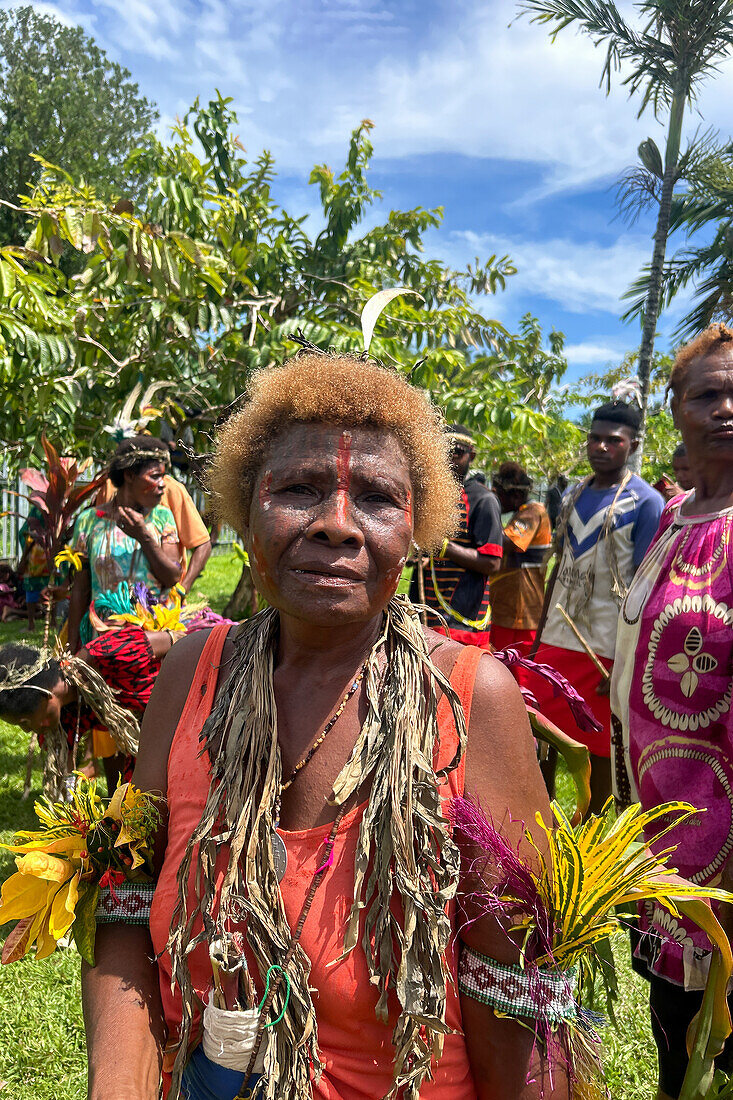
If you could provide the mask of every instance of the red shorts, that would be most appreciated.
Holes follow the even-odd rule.
[[[491,644],[493,649],[504,649],[510,647],[518,648],[524,657],[526,655],[536,636],[536,629],[526,629],[510,628],[491,623]]]
[[[490,648],[490,635],[489,631],[480,631],[461,630],[449,628],[448,635],[450,638],[464,645],[470,645],[489,650]],[[442,626],[437,626],[435,629],[437,633],[444,634],[446,633]]]
[[[535,660],[548,664],[562,673],[583,698],[603,728],[598,732],[583,732],[578,728],[564,699],[553,695],[551,685],[537,676],[531,676],[530,687],[538,702],[540,712],[569,736],[587,746],[593,755],[610,758],[610,694],[598,695],[597,690],[603,678],[589,657],[584,653],[544,644],[540,644]],[[610,672],[614,661],[599,656],[600,661]]]

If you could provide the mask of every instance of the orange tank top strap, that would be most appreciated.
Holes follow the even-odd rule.
[[[476,646],[465,646],[458,655],[450,676],[450,682],[459,699],[465,718],[466,728],[469,728],[475,680],[479,664],[486,651]],[[438,704],[437,717],[440,742],[436,755],[435,767],[439,770],[449,765],[456,752],[458,736],[452,710],[448,700],[443,694]],[[456,769],[448,775],[447,780],[451,797],[463,796],[465,773],[465,754]]]
[[[174,743],[181,735],[192,734],[197,738],[203,724],[211,710],[218,680],[221,656],[232,623],[222,623],[213,627],[205,643],[197,664],[192,682],[174,736]]]

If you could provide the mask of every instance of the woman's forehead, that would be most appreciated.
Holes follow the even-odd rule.
[[[712,375],[733,376],[733,346],[724,345],[713,350],[691,363],[691,369],[688,374],[687,382],[688,386],[696,383],[703,377],[708,380]]]
[[[273,467],[306,461],[347,461],[353,465],[360,462],[369,462],[369,466],[383,464],[386,470],[395,471],[395,465],[406,475],[409,471],[408,464],[399,440],[391,430],[372,426],[356,427],[331,423],[304,423],[296,422],[281,431],[273,440],[267,455],[267,464]]]

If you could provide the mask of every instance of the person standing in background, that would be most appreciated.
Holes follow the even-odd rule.
[[[428,625],[442,631],[442,621],[446,621],[450,637],[458,641],[488,649],[491,615],[488,588],[488,577],[499,569],[503,552],[500,504],[496,495],[476,478],[467,476],[476,453],[472,433],[465,427],[455,424],[446,428],[449,440],[452,472],[461,485],[459,523],[454,538],[445,540],[439,556],[431,558],[424,570],[425,604],[438,614],[427,613]],[[419,563],[413,575],[409,596],[415,604],[421,603],[418,579]]]
[[[682,492],[686,492],[693,488],[694,483],[684,443],[680,443],[671,456],[675,480],[671,479],[668,475],[663,474],[653,487],[658,490],[667,503],[678,496]]]
[[[115,591],[121,582],[145,584],[156,598],[164,600],[181,575],[177,530],[172,512],[162,504],[165,471],[169,463],[168,447],[152,436],[135,436],[121,440],[110,463],[110,477],[115,488],[115,495],[109,503],[84,509],[77,515],[71,540],[72,549],[82,557],[82,568],[76,575],[70,597],[68,624],[68,643],[73,654],[94,635],[94,626],[90,619],[90,605],[101,596]]]
[[[547,491],[545,501],[546,506],[552,530],[554,531],[559,517],[562,505],[563,495],[568,485],[567,477],[562,474],[558,474],[554,482]]]
[[[644,830],[649,846],[674,847],[674,862],[680,874],[699,885],[720,884],[729,889],[733,875],[733,728],[733,632],[731,628],[733,586],[733,329],[714,323],[678,352],[669,381],[672,415],[692,458],[694,485],[667,504],[656,539],[632,583],[621,610],[611,691],[615,793],[622,807],[638,801],[645,813],[670,800],[685,800],[702,811],[657,842],[654,838],[662,820]],[[691,1020],[700,1009],[710,961],[710,944],[683,914],[674,923],[652,898],[639,905],[639,924],[634,936],[634,968],[648,980],[651,1027],[658,1051],[659,1085],[657,1100],[670,1100],[680,1095],[688,1060],[685,1038]],[[717,1064],[729,1075],[733,1067],[733,1045],[729,1040]],[[730,936],[729,905],[719,915]],[[684,476],[674,463],[678,482]]]
[[[36,617],[43,604],[43,596],[50,580],[46,555],[42,547],[28,532],[28,524],[26,520],[19,530],[18,537],[23,547],[17,570],[22,579],[28,623],[28,632],[32,633],[35,628]],[[30,516],[40,516],[39,510],[31,504]]]
[[[694,488],[694,478],[691,470],[686,447],[684,443],[680,443],[673,453],[672,462],[676,481],[681,491],[688,492]]]
[[[171,475],[166,475],[164,479],[164,490],[162,503],[170,509],[174,516],[178,532],[180,554],[185,571],[180,584],[187,595],[193,584],[202,572],[212,552],[212,545],[208,530],[194,502],[185,486]]]
[[[620,605],[658,527],[663,505],[662,496],[626,467],[637,446],[642,413],[637,405],[614,401],[595,409],[585,448],[593,473],[566,492],[554,539],[557,563],[546,594],[547,614],[536,659],[561,671],[590,706],[602,729],[596,733],[585,733],[576,726],[565,702],[540,683],[535,692],[540,711],[559,728],[588,747],[591,754],[591,812],[599,813],[611,792],[609,676],[613,663]],[[546,774],[550,787],[554,778]]]
[[[551,548],[552,536],[549,516],[546,507],[537,501],[527,501],[533,482],[520,464],[512,461],[501,464],[493,480],[493,488],[499,500],[502,513],[511,512],[511,517],[503,530],[503,554],[500,570],[490,579],[491,625],[491,645],[494,650],[516,645],[525,653],[534,641],[542,611],[545,588],[545,559]]]
[[[193,584],[202,572],[212,552],[212,545],[208,530],[194,502],[185,486],[170,474],[164,474],[164,489],[160,504],[170,510],[174,517],[178,534],[179,550],[183,571],[182,577],[179,583],[184,594],[188,594]],[[97,496],[95,503],[99,506],[110,501],[115,493],[115,487],[109,478]]]

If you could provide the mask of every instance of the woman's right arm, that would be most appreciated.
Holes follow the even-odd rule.
[[[82,963],[82,995],[88,1058],[88,1100],[158,1100],[165,1029],[152,942],[147,928],[123,924],[109,924],[97,928],[94,968]]]
[[[82,993],[88,1056],[88,1100],[158,1100],[163,1049],[166,1036],[158,982],[158,972],[148,928],[123,924],[111,924],[98,927],[95,948],[95,966],[82,965]],[[167,764],[170,747],[208,631],[203,630],[181,640],[164,660],[142,722],[140,748],[132,780],[139,789],[165,795],[167,790]],[[166,832],[162,827],[156,841],[156,865],[159,870],[165,853]]]

